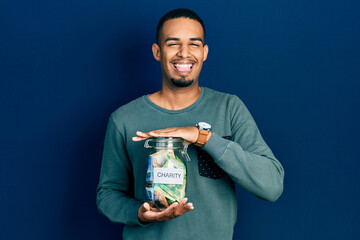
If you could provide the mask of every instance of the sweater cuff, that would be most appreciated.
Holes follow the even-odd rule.
[[[214,160],[218,160],[222,156],[226,149],[230,141],[221,137],[221,136],[214,132],[212,132],[212,134],[210,138],[206,144],[201,148],[206,151]]]
[[[141,223],[138,218],[138,211],[142,204],[143,203],[138,203],[140,204],[135,204],[135,206],[133,208],[129,209],[129,222],[125,223],[130,225],[145,226],[143,227],[150,225],[150,223]]]

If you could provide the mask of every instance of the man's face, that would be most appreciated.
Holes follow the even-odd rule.
[[[179,18],[175,19],[172,19],[165,22],[162,29],[160,39],[160,46],[156,44],[153,44],[153,52],[155,59],[161,62],[161,66],[163,74],[163,79],[169,83],[177,87],[186,87],[198,82],[198,80],[203,63],[206,60],[208,51],[208,46],[204,44],[203,28],[199,22],[195,20],[186,18]]]

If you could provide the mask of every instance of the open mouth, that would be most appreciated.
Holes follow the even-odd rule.
[[[175,69],[176,72],[180,74],[187,74],[191,73],[191,72],[193,68],[194,63],[173,63],[173,65]]]

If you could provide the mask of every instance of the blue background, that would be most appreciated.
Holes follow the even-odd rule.
[[[117,0],[7,1],[1,0],[0,5],[0,96],[1,100],[0,135],[0,239],[121,239],[122,224],[114,224],[98,213],[95,202],[96,191],[99,175],[104,135],[109,115],[118,107],[144,94],[155,92],[161,88],[161,72],[159,63],[152,58],[151,45],[154,41],[157,22],[164,13],[174,8],[185,7],[195,10],[205,21],[210,52],[200,77],[201,85],[237,95],[244,101],[255,119],[264,138],[285,168],[285,187],[283,195],[274,203],[263,201],[238,188],[239,207],[234,239],[360,239],[359,201],[360,191],[359,163],[360,109],[359,91],[360,81],[360,2],[355,0],[302,0],[188,1],[121,1]]]

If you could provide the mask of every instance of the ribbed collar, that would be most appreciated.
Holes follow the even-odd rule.
[[[177,110],[169,110],[161,107],[152,102],[149,98],[149,94],[143,96],[144,101],[152,107],[162,112],[170,114],[178,114],[187,112],[191,110],[200,104],[206,93],[206,87],[201,87],[201,93],[199,98],[191,105],[183,109]]]

